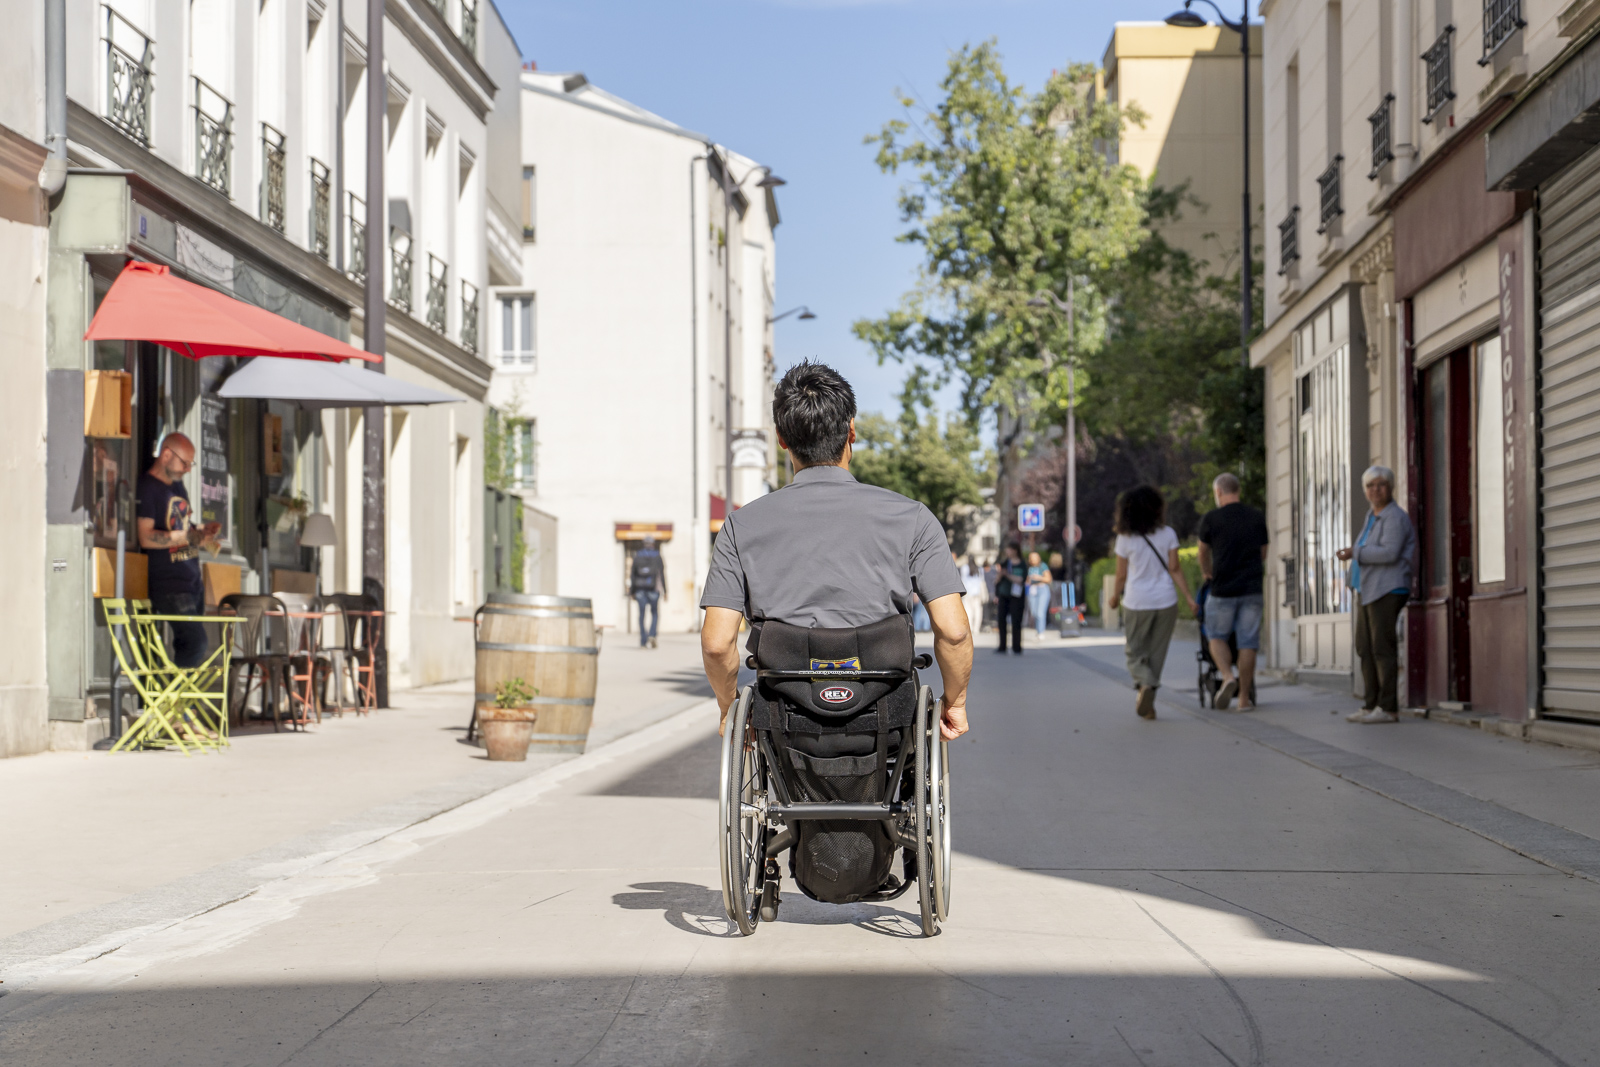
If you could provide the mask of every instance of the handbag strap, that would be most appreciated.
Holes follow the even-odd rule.
[[[1168,564],[1168,560],[1162,556],[1160,552],[1149,539],[1147,535],[1141,534],[1140,537],[1147,545],[1158,560],[1163,574],[1168,573],[1169,569]]]

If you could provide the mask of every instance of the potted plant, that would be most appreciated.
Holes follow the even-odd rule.
[[[526,757],[537,715],[537,709],[530,704],[536,693],[520,676],[504,682],[497,687],[494,706],[481,708],[478,712],[478,725],[490,760],[507,761],[524,761]]]

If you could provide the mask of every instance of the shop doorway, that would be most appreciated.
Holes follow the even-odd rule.
[[[1422,370],[1422,450],[1419,536],[1422,585],[1424,589],[1421,696],[1427,706],[1470,701],[1470,603],[1473,586],[1472,448],[1472,349],[1463,347]]]

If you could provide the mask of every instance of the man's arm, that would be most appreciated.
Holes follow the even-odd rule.
[[[701,633],[702,654],[705,673],[713,689],[720,710],[719,735],[724,731],[729,710],[736,699],[739,660],[737,644],[742,614],[729,608],[712,606],[706,608]]]
[[[1208,543],[1201,541],[1198,546],[1198,560],[1203,580],[1209,581],[1213,579],[1213,568],[1211,548]],[[1265,551],[1263,547],[1263,558],[1265,558]]]
[[[955,739],[968,731],[966,702],[973,657],[973,643],[960,594],[946,594],[926,604],[935,636],[935,654],[944,687],[940,720],[940,733],[944,740]]]

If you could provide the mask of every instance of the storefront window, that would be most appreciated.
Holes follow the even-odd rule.
[[[1505,492],[1505,451],[1503,442],[1506,434],[1502,377],[1502,344],[1498,335],[1478,344],[1475,507],[1476,517],[1478,583],[1483,584],[1502,582],[1506,579]]]
[[[1348,542],[1350,531],[1351,464],[1350,443],[1348,309],[1341,299],[1313,318],[1296,339],[1296,357],[1302,373],[1297,382],[1299,407],[1296,461],[1297,474],[1299,614],[1331,614],[1351,610],[1344,566],[1334,558],[1334,553]]]

